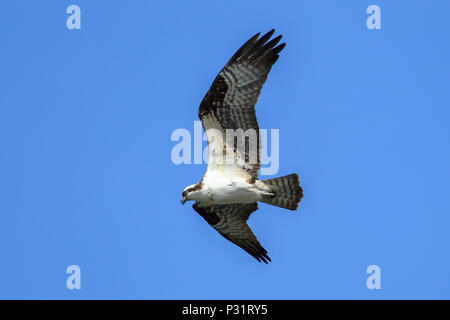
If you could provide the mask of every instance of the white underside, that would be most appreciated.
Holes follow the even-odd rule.
[[[264,196],[271,195],[270,189],[260,181],[256,181],[252,184],[247,181],[246,179],[238,177],[225,177],[221,175],[209,174],[203,180],[203,187],[201,191],[198,195],[200,201],[211,204],[221,204],[244,203],[251,203],[262,200]]]
[[[233,157],[231,163],[226,155],[222,154],[223,146],[227,142],[223,140],[225,134],[219,123],[213,117],[204,117],[202,120],[208,140],[209,149],[209,158],[207,170],[202,180],[202,189],[196,192],[190,196],[190,200],[196,200],[200,201],[204,204],[221,204],[244,203],[251,203],[262,200],[265,196],[272,195],[270,188],[266,186],[263,182],[256,180],[255,183],[250,183],[252,177],[248,172],[248,168],[240,155],[232,151],[234,149],[232,145],[226,146],[226,150],[231,151]]]

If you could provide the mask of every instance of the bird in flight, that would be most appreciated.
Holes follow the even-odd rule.
[[[260,32],[252,37],[236,52],[217,76],[200,104],[198,114],[206,133],[209,150],[208,166],[205,175],[199,183],[186,187],[182,193],[181,203],[191,200],[195,201],[193,209],[224,237],[240,247],[260,262],[271,261],[266,251],[260,244],[247,223],[250,214],[258,209],[258,201],[295,211],[303,196],[303,192],[297,173],[273,179],[258,180],[258,172],[260,168],[260,144],[259,129],[255,112],[255,106],[262,87],[273,65],[277,60],[286,43],[278,44],[282,36],[278,36],[269,41],[275,31],[272,30],[260,37]]]

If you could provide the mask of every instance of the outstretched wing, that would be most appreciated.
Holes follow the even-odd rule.
[[[257,203],[243,204],[211,205],[204,205],[200,202],[196,202],[193,206],[194,210],[198,212],[206,221],[224,237],[246,251],[260,262],[262,261],[266,263],[271,260],[267,254],[267,251],[262,247],[246,222],[250,214],[258,209],[257,207]]]
[[[208,170],[214,169],[218,166],[233,166],[238,168],[226,168],[232,170],[245,171],[250,178],[257,179],[260,166],[260,146],[259,129],[255,112],[255,106],[262,87],[266,80],[269,72],[279,56],[279,52],[284,48],[285,43],[276,46],[282,37],[281,34],[268,42],[275,30],[271,31],[259,38],[259,33],[247,41],[233,56],[217,76],[200,105],[199,116],[207,136],[210,152],[209,157]],[[226,140],[226,129],[238,130],[243,129],[239,132],[235,131],[236,136],[241,135],[230,142]],[[228,153],[234,153],[228,159],[234,160],[232,165],[217,158],[223,157]],[[243,139],[245,147],[239,147],[239,139]],[[217,139],[217,131],[222,134],[222,141]],[[245,133],[249,133],[252,137],[245,138]]]

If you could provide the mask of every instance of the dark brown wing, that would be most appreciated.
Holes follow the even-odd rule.
[[[251,158],[250,166],[246,166],[245,170],[250,172],[252,178],[257,179],[260,166],[260,146],[259,129],[255,112],[255,106],[262,87],[266,80],[269,72],[279,56],[279,52],[284,48],[285,44],[277,45],[282,36],[280,35],[268,42],[275,30],[271,30],[259,39],[259,32],[245,43],[233,56],[217,76],[202,102],[199,109],[199,115],[206,133],[212,123],[217,122],[223,130],[230,129],[236,130],[242,128],[244,132],[250,129],[256,130],[256,146],[249,146],[248,139],[245,143],[245,149],[234,146],[236,151],[244,154],[240,156],[247,164]]]
[[[243,204],[211,205],[203,206],[200,202],[196,202],[193,206],[194,210],[198,212],[203,218],[225,238],[242,248],[260,262],[262,261],[266,263],[271,260],[267,254],[267,251],[262,247],[246,222],[250,214],[258,209],[257,207],[257,203]]]

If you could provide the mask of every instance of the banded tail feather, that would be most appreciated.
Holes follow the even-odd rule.
[[[301,188],[299,179],[298,175],[294,173],[289,175],[277,178],[272,179],[262,180],[262,182],[269,186],[275,195],[269,198],[262,200],[262,202],[291,210],[295,210],[298,208],[298,204],[301,200],[303,196],[303,189]]]

